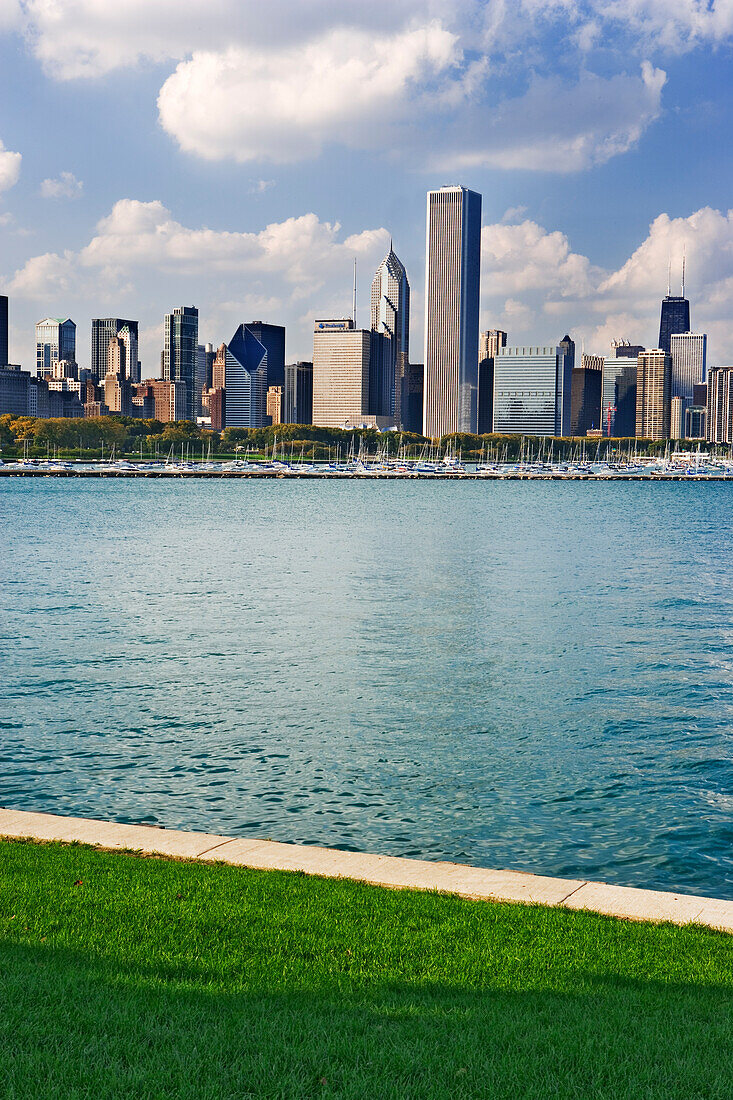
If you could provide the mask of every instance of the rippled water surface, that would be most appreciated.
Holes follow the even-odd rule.
[[[0,805],[532,870],[733,898],[733,581],[731,577],[732,484],[95,481],[7,479],[1,482]]]

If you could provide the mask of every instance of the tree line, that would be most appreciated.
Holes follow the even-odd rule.
[[[22,456],[41,457],[53,449],[54,453],[90,458],[114,451],[117,456],[146,457],[184,450],[190,456],[211,455],[272,454],[275,444],[280,455],[313,459],[346,458],[349,453],[375,454],[379,451],[416,458],[432,449],[433,458],[448,452],[467,461],[487,460],[506,461],[543,458],[561,460],[577,456],[584,451],[589,460],[634,452],[647,455],[663,453],[668,442],[631,439],[547,438],[514,435],[455,433],[444,436],[436,443],[416,433],[333,429],[313,425],[283,424],[256,429],[230,427],[218,433],[189,421],[170,422],[118,416],[43,419],[6,413],[0,416],[0,447],[5,458]]]

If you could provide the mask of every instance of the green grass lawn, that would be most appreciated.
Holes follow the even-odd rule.
[[[0,1098],[35,1098],[285,1098],[528,1098],[729,1100],[733,1094],[733,937],[703,929],[645,925],[548,908],[474,902],[443,895],[392,891],[350,882],[100,852],[84,847],[9,841],[0,843]]]

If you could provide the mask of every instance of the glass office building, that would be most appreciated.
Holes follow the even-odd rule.
[[[69,318],[46,318],[36,324],[36,372],[38,376],[53,373],[54,366],[60,361],[76,362],[76,324]]]
[[[570,433],[570,400],[572,373],[572,361],[565,347],[558,346],[500,347],[494,361],[494,391],[493,412],[494,432],[505,434],[521,434],[541,436],[561,436]]]
[[[184,382],[186,386],[186,419],[195,422],[197,413],[197,400],[195,391],[198,338],[198,311],[196,307],[178,307],[165,316],[165,342],[162,365],[163,378],[168,381]]]
[[[140,382],[138,349],[139,327],[138,321],[118,318],[93,318],[91,324],[90,368],[96,382],[104,379],[107,370],[109,342],[111,338],[118,336],[124,328],[128,330],[129,355],[127,365],[127,378],[134,383]]]

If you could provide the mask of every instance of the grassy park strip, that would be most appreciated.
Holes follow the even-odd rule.
[[[476,902],[434,893],[395,891],[343,880],[105,852],[82,846],[0,841],[0,1095],[6,1100],[133,1097],[137,1100],[341,1097],[346,1098],[569,1098],[729,1100],[733,1060],[733,936],[707,929],[635,923],[555,908]]]

